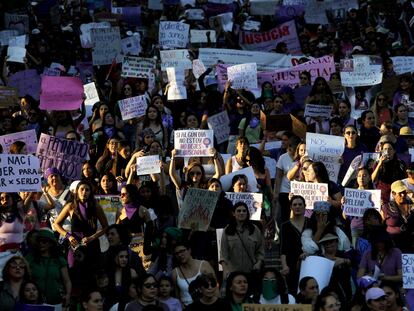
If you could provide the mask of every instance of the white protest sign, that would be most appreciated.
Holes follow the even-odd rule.
[[[171,83],[168,88],[167,95],[167,99],[168,101],[181,100],[187,99],[187,90],[185,86],[180,84],[175,83]]]
[[[365,151],[362,155],[362,160],[361,165],[364,166],[371,168],[372,168],[373,163],[374,163],[380,159],[381,153],[379,152],[369,153],[365,153]]]
[[[184,84],[185,79],[185,75],[183,70],[181,69],[177,69],[173,67],[170,67],[166,68],[168,82],[173,83],[179,83]]]
[[[215,66],[220,61],[226,64],[231,65],[256,62],[258,71],[271,71],[273,70],[292,67],[294,57],[290,55],[275,53],[262,52],[225,49],[203,48],[199,48],[199,57],[207,67]]]
[[[201,189],[193,188],[189,188],[185,196],[183,204],[179,212],[178,221],[178,227],[185,229],[191,229],[197,231],[207,231],[217,203],[220,193],[212,191]]]
[[[402,270],[403,288],[406,289],[414,289],[414,254],[402,254]]]
[[[231,187],[231,183],[234,176],[237,175],[244,175],[246,176],[248,180],[248,184],[247,191],[250,192],[257,192],[259,191],[256,178],[254,174],[253,168],[249,166],[249,167],[236,171],[234,171],[228,174],[222,175],[220,178],[221,184],[222,182],[222,187],[224,191],[229,191]]]
[[[227,13],[218,14],[217,16],[210,18],[213,19],[219,19],[223,30],[227,32],[232,32],[233,28],[233,12],[225,12]],[[211,22],[210,25],[211,27]]]
[[[26,50],[24,47],[10,46],[9,46],[7,50],[7,61],[9,62],[13,62],[24,63],[24,59],[26,56]]]
[[[326,9],[327,9],[326,5],[324,1],[310,0],[307,3],[305,10],[305,20],[307,24],[320,24],[324,25],[329,24],[329,22],[326,13]]]
[[[276,7],[279,1],[275,0],[251,0],[249,1],[250,7],[250,14],[253,15],[274,15],[276,11]]]
[[[105,22],[94,23],[82,24],[80,27],[81,33],[80,38],[81,46],[84,48],[91,48],[93,47],[91,37],[91,29],[102,28],[110,28],[111,24],[110,23],[105,21]]]
[[[111,64],[114,60],[118,63],[122,60],[121,49],[121,40],[119,27],[112,27],[110,28],[95,28],[91,29],[91,37],[93,46],[92,53],[93,65],[106,65]]]
[[[122,63],[122,74],[121,72],[122,77],[135,77],[148,78],[150,74],[156,65],[156,61],[152,58],[147,58],[131,56],[125,56]]]
[[[17,36],[9,39],[9,44],[8,42],[9,47],[11,46],[25,48],[25,47],[28,43],[28,36],[26,35],[20,35],[22,36]]]
[[[1,30],[0,33],[0,44],[1,46],[5,46],[9,45],[9,41],[13,38],[19,35],[19,31],[18,31],[14,29],[8,29],[6,30]]]
[[[9,149],[12,144],[17,141],[20,141],[25,143],[27,152],[29,154],[34,154],[36,151],[38,142],[37,139],[36,131],[33,129],[25,131],[19,132],[18,132],[0,136],[0,144],[3,148],[3,152],[5,153],[9,153]]]
[[[360,167],[362,161],[362,157],[361,155],[357,155],[352,161],[342,181],[341,185],[344,187],[353,179],[356,178],[356,174],[358,167]]]
[[[98,93],[94,82],[93,82],[83,85],[84,91],[86,98],[84,101],[86,108],[86,115],[91,117],[92,113],[92,108],[94,104],[100,101],[99,95]]]
[[[304,117],[315,117],[330,118],[331,116],[333,107],[332,106],[318,105],[310,104],[306,104],[305,107]]]
[[[200,59],[194,59],[192,63],[192,67],[193,73],[196,79],[198,79],[206,70],[206,69],[203,63]]]
[[[211,157],[210,149],[214,147],[214,134],[212,130],[178,130],[174,132],[174,147],[176,150],[178,157]]]
[[[250,219],[253,220],[259,220],[261,219],[261,215],[263,199],[263,194],[261,193],[244,193],[226,192],[226,198],[227,198],[231,201],[233,205],[237,203],[238,202],[245,202],[249,209]]]
[[[118,104],[121,112],[122,120],[127,120],[145,115],[146,110],[148,105],[148,103],[147,99],[145,95],[140,95],[142,96],[137,96],[128,98],[118,101]]]
[[[374,85],[380,84],[382,81],[383,74],[382,70],[381,59],[374,56],[367,56],[353,56],[353,59],[348,59],[341,62],[340,70],[341,82],[342,85],[348,87],[354,87]]]
[[[137,176],[138,175],[157,174],[161,172],[160,167],[160,160],[158,155],[154,155],[152,156],[148,156],[138,157],[136,163]]]
[[[187,47],[189,37],[189,33],[190,25],[185,23],[169,21],[164,21],[159,23],[159,42],[160,46],[164,49],[183,48]]]
[[[282,142],[280,141],[270,141],[265,143],[264,150],[269,150],[281,148]],[[260,144],[251,144],[250,146],[258,149],[260,148]]]
[[[243,24],[242,29],[246,31],[260,31],[261,26],[261,22],[250,20],[246,20]]]
[[[188,21],[189,20],[204,20],[205,16],[205,14],[203,10],[201,9],[187,9],[184,13]]]
[[[209,129],[211,129],[214,131],[214,135],[216,138],[217,144],[220,144],[228,140],[230,131],[230,127],[229,124],[230,122],[227,111],[224,111],[217,114],[208,117],[208,121],[207,121]]]
[[[228,67],[227,70],[228,80],[232,80],[232,87],[235,89],[257,89],[257,63],[246,63],[242,64]]]
[[[304,277],[309,276],[315,278],[320,290],[324,289],[329,284],[335,261],[327,259],[323,257],[319,256],[307,256],[301,263],[299,279],[300,281]],[[299,294],[299,288],[298,291]]]
[[[355,216],[362,217],[366,209],[370,208],[374,208],[380,211],[381,205],[381,190],[361,190],[355,189],[345,188],[345,192],[344,195],[345,201],[343,205],[343,212],[348,216]]]
[[[39,158],[31,155],[9,154],[0,154],[0,192],[38,192],[41,188],[41,179]]]
[[[400,75],[406,73],[410,73],[414,71],[414,57],[412,56],[398,56],[394,57],[390,57],[393,63],[393,69],[397,75]]]
[[[313,210],[313,206],[315,201],[326,201],[329,197],[328,188],[328,184],[324,183],[315,183],[305,182],[291,181],[291,193],[295,195],[300,195],[305,198],[306,204],[306,209]]]
[[[123,54],[128,55],[139,55],[139,54],[142,50],[141,43],[140,45],[141,37],[139,33],[136,35],[132,35],[134,36],[127,37],[121,40],[121,47]]]
[[[181,50],[176,50],[160,51],[161,65],[161,70],[165,71],[167,67],[173,67],[177,69],[190,69],[192,68],[192,64],[189,53],[187,49],[179,49]]]
[[[315,161],[323,162],[329,174],[329,178],[334,182],[338,181],[337,180],[340,167],[339,161],[344,151],[345,142],[344,137],[334,136],[321,134],[311,133],[308,132],[306,135],[306,150],[309,157]]]
[[[213,30],[201,30],[191,29],[190,32],[190,42],[193,43],[206,43],[210,42],[208,40],[209,37],[211,43],[215,43],[216,41],[216,32]]]

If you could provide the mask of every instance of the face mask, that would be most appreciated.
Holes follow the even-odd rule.
[[[278,295],[277,282],[276,280],[263,280],[262,283],[263,290],[262,292],[263,296],[266,300],[270,300],[275,298]]]
[[[273,91],[271,90],[264,90],[263,93],[263,97],[266,98],[272,98],[273,96]]]

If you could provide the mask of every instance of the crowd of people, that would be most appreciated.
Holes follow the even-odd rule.
[[[0,310],[36,310],[134,311],[143,310],[242,310],[243,304],[309,304],[314,311],[414,310],[414,290],[403,286],[403,254],[414,253],[414,167],[410,152],[414,144],[414,78],[410,72],[400,75],[394,71],[392,56],[412,56],[414,43],[412,27],[414,1],[348,1],[352,8],[328,14],[328,24],[307,24],[304,11],[290,17],[295,23],[301,49],[299,64],[328,54],[333,57],[337,70],[327,79],[302,70],[299,84],[276,87],[271,81],[263,82],[260,93],[234,88],[229,79],[220,93],[214,65],[196,80],[191,70],[186,70],[187,99],[171,101],[167,98],[169,84],[158,63],[153,72],[155,79],[122,77],[121,63],[96,66],[86,75],[76,64],[92,61],[92,48],[82,48],[80,41],[80,25],[97,20],[97,16],[111,16],[110,7],[136,7],[136,1],[25,0],[0,2],[0,23],[6,22],[6,12],[29,16],[25,63],[9,61],[6,43],[2,42],[3,67],[0,84],[7,86],[15,74],[33,68],[40,74],[54,62],[61,76],[82,76],[84,84],[94,82],[100,98],[89,113],[84,102],[77,110],[42,111],[38,96],[22,95],[13,103],[0,101],[0,136],[34,129],[38,138],[43,133],[63,139],[89,144],[88,159],[81,165],[80,180],[71,180],[57,167],[49,167],[42,172],[44,182],[38,192],[5,192],[0,185]],[[216,40],[199,45],[189,44],[190,58],[197,59],[199,46],[240,50],[238,33],[254,23],[259,24],[259,31],[268,31],[287,19],[276,15],[252,15],[250,1],[221,4],[198,1],[163,1],[163,10],[151,10],[146,0],[139,5],[139,27],[119,16],[112,22],[120,28],[121,37],[140,36],[140,57],[159,59],[158,28],[160,21],[180,21],[200,30],[215,29]],[[307,133],[325,134],[344,139],[345,144],[337,180],[332,179],[325,164],[308,156],[305,136],[295,128],[272,130],[265,117],[280,116],[291,123],[289,113],[307,126]],[[215,143],[208,156],[183,158],[174,146],[174,131],[208,129],[208,118],[223,111],[228,113],[230,133],[225,143]],[[340,85],[340,67],[357,55],[382,57],[383,83],[353,90],[355,97]],[[192,188],[220,193],[207,231],[180,228],[178,219],[186,197]],[[381,190],[381,207],[367,208],[361,216],[348,216],[344,211],[344,186],[360,190]],[[291,181],[328,184],[328,199],[316,201],[310,210],[304,197],[292,193]],[[334,262],[328,284],[319,284],[317,275],[300,275],[301,267],[313,255]],[[123,120],[117,101],[143,95],[148,103],[144,117]],[[255,184],[263,199],[258,220],[251,220],[251,207],[245,201],[231,202],[224,192],[251,193]],[[147,156],[160,156],[160,174],[137,175],[137,159]],[[103,195],[118,198],[121,205],[112,222],[96,199]],[[332,106],[332,117],[303,117],[306,105]],[[378,153],[372,162],[354,168],[356,172],[344,185],[343,180],[356,158],[367,153]],[[232,29],[219,19],[210,26],[207,14],[228,13],[229,7],[233,14]],[[8,149],[1,145],[2,153],[29,154],[25,143],[17,140]],[[190,8],[203,9],[202,19],[190,20],[185,12]],[[270,53],[290,54],[287,43],[279,42]],[[277,10],[287,9],[290,2],[298,8],[308,1],[279,1]],[[233,173],[230,189],[226,189],[220,177]],[[251,167],[253,176],[236,172]],[[275,174],[269,163],[276,164]]]

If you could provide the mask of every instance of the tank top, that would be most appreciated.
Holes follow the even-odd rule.
[[[0,224],[0,246],[15,243],[19,244],[23,242],[23,238],[24,224],[22,220],[16,215],[11,215],[8,220],[3,220]]]
[[[233,156],[231,157],[232,165],[232,172],[241,170],[242,169],[244,168],[237,162],[236,157],[237,156]]]
[[[175,269],[177,277],[176,279],[177,285],[180,290],[180,299],[182,303],[186,306],[187,306],[193,302],[192,298],[188,290],[189,286],[189,284],[193,281],[200,275],[201,275],[201,266],[203,262],[204,261],[200,261],[198,271],[193,277],[187,278],[182,278],[179,273],[180,269],[176,268]]]
[[[120,224],[124,226],[128,229],[130,233],[143,233],[144,221],[144,219],[140,217],[139,212],[139,207],[138,207],[132,216],[131,219],[128,219],[128,217],[126,217],[120,221]]]

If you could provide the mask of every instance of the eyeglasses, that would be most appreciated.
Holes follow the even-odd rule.
[[[206,289],[211,288],[216,288],[217,284],[216,283],[212,283],[206,282],[202,284],[202,287]]]
[[[120,193],[120,197],[124,197],[128,195],[128,193]]]
[[[143,286],[147,289],[154,288],[158,288],[158,284],[156,283],[144,283]]]
[[[351,135],[354,135],[358,134],[354,131],[348,131],[344,133],[349,136],[349,135],[353,134]]]
[[[25,269],[26,267],[27,266],[23,263],[18,264],[16,263],[11,263],[10,266],[10,268],[17,269],[17,268],[21,269]]]
[[[193,175],[200,176],[203,174],[201,172],[197,171],[190,171],[189,174],[191,176],[195,176]]]

